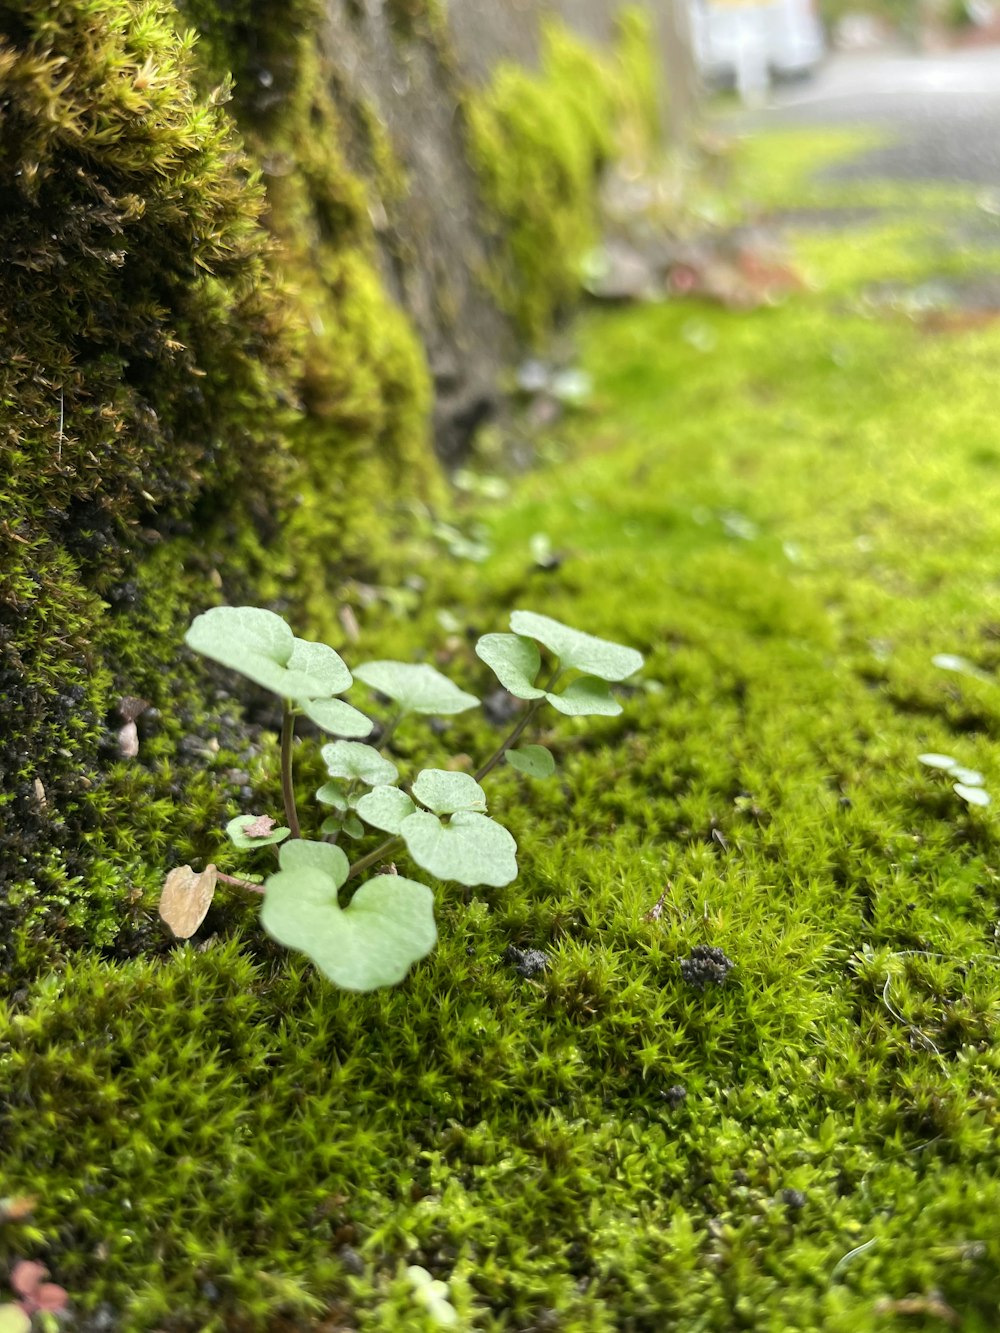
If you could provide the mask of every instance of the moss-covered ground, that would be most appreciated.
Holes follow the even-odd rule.
[[[521,876],[509,889],[439,892],[440,948],[397,989],[362,997],[335,992],[234,908],[212,917],[200,941],[125,960],[84,955],[61,961],[13,996],[2,1016],[2,1195],[35,1197],[33,1212],[0,1228],[4,1256],[42,1259],[71,1294],[81,1326],[129,1330],[430,1329],[403,1272],[417,1262],[448,1283],[461,1328],[597,1331],[996,1329],[1000,1320],[1000,1184],[996,815],[967,807],[916,755],[941,750],[976,768],[999,794],[997,684],[936,669],[933,654],[964,653],[993,678],[1000,663],[998,325],[919,319],[914,303],[870,299],[872,283],[920,284],[995,270],[1000,227],[959,192],[931,200],[886,189],[892,213],[849,231],[803,230],[795,244],[809,287],[782,305],[746,314],[682,302],[593,314],[578,333],[596,398],[506,502],[481,514],[493,553],[480,565],[407,550],[399,559],[422,591],[366,610],[351,658],[431,652],[464,687],[488,688],[470,641],[523,605],[641,648],[649,659],[619,718],[554,726],[559,779],[544,785],[499,772],[491,800],[518,838]],[[823,142],[762,142],[751,151],[772,206],[794,206],[804,187],[791,169],[822,158]],[[415,726],[397,734],[401,761],[492,749],[491,727],[458,719],[441,735]],[[719,946],[735,964],[724,985],[693,990],[679,965],[701,944]],[[546,950],[550,968],[528,981],[503,959],[508,944]],[[538,532],[564,557],[555,571],[535,568],[528,546]],[[155,920],[149,894],[132,906],[141,923]]]

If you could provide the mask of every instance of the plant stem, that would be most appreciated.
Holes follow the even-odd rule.
[[[481,782],[501,761],[507,750],[518,740],[537,713],[543,700],[534,700],[516,726],[482,767],[475,773],[474,777],[477,782]]]
[[[384,859],[387,853],[398,845],[402,844],[403,840],[399,835],[392,835],[371,852],[367,854],[351,866],[347,877],[349,881],[380,860]]]
[[[228,875],[221,872],[216,872],[216,877],[217,881],[233,886],[250,890],[258,894],[264,894],[264,886],[255,882]]]
[[[404,711],[398,711],[390,720],[386,725],[377,747],[380,752],[384,752],[387,748],[397,728],[402,720],[404,715]]]
[[[290,700],[285,699],[283,703],[283,719],[281,737],[281,776],[283,800],[286,820],[293,839],[301,839],[301,829],[296,811],[292,762],[295,716]]]
[[[544,697],[532,701],[530,705],[511,733],[507,736],[494,753],[473,776],[478,783],[498,765],[507,751],[520,737],[534,718],[542,705],[546,701]],[[548,692],[553,688],[562,672],[560,668],[556,667],[549,678],[541,688]]]

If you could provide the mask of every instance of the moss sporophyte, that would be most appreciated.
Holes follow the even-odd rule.
[[[493,672],[502,687],[525,705],[514,727],[476,772],[424,767],[406,784],[386,751],[402,718],[456,715],[477,707],[480,701],[431,666],[379,659],[350,669],[331,646],[299,639],[277,614],[255,607],[217,607],[197,616],[185,637],[188,646],[282,698],[281,781],[285,823],[252,813],[231,819],[225,832],[239,850],[275,846],[280,868],[263,882],[221,874],[213,864],[196,873],[189,865],[172,870],[164,883],[159,912],[176,936],[187,939],[202,924],[219,881],[263,895],[261,923],[275,941],[305,953],[325,976],[344,989],[363,991],[396,984],[437,942],[432,892],[426,885],[399,875],[388,859],[402,847],[417,866],[434,878],[468,886],[505,887],[517,877],[516,840],[488,812],[483,780],[503,761],[528,778],[544,781],[557,771],[552,753],[540,744],[519,744],[545,704],[567,716],[616,715],[622,711],[609,686],[637,673],[644,661],[638,651],[584,633],[529,610],[510,614],[510,632],[486,634],[477,641],[476,654]],[[316,792],[318,837],[305,837],[297,806],[293,768],[295,722],[302,715],[335,739],[321,747],[328,779]],[[365,742],[375,727],[373,719],[342,698],[357,681],[392,704],[391,716],[381,729],[378,748]],[[339,844],[341,838],[363,842],[373,832],[385,836],[352,861]],[[374,867],[381,870],[356,888],[345,906],[340,899],[351,882]]]

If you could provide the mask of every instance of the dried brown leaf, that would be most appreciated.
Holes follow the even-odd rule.
[[[245,825],[242,830],[244,836],[250,838],[260,838],[269,836],[276,826],[276,822],[271,816],[263,815],[257,817],[254,821]]]
[[[210,864],[202,872],[196,873],[188,864],[170,871],[165,880],[159,906],[159,914],[176,938],[189,939],[198,929],[206,916],[213,899],[217,880],[217,872],[214,864]]]
[[[135,758],[139,752],[139,743],[138,730],[135,721],[129,721],[123,725],[118,734],[119,751],[123,758]]]
[[[936,1293],[931,1293],[926,1296],[912,1295],[902,1299],[894,1300],[886,1298],[879,1300],[874,1307],[879,1314],[893,1314],[927,1316],[941,1320],[952,1327],[960,1327],[962,1321],[956,1310],[949,1305]]]

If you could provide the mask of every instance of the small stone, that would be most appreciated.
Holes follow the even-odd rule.
[[[698,944],[693,950],[689,958],[681,960],[680,967],[684,981],[696,989],[703,990],[710,984],[722,985],[735,964],[719,947]]]
[[[781,1191],[779,1196],[782,1202],[790,1209],[794,1211],[801,1211],[805,1206],[807,1202],[807,1197],[805,1193],[799,1190],[790,1188],[786,1188]]]
[[[343,1245],[337,1252],[337,1256],[346,1272],[355,1276],[362,1276],[365,1271],[364,1261],[355,1249],[348,1245]]]
[[[686,1099],[687,1093],[686,1087],[682,1084],[675,1084],[663,1091],[661,1095],[670,1107],[674,1109],[681,1105]]]
[[[520,712],[522,705],[514,696],[504,689],[500,688],[493,691],[484,697],[482,704],[483,712],[487,720],[493,725],[499,727],[507,726]]]
[[[509,944],[504,955],[505,959],[524,978],[531,979],[548,968],[548,956],[542,951],[535,949],[521,949]]]

